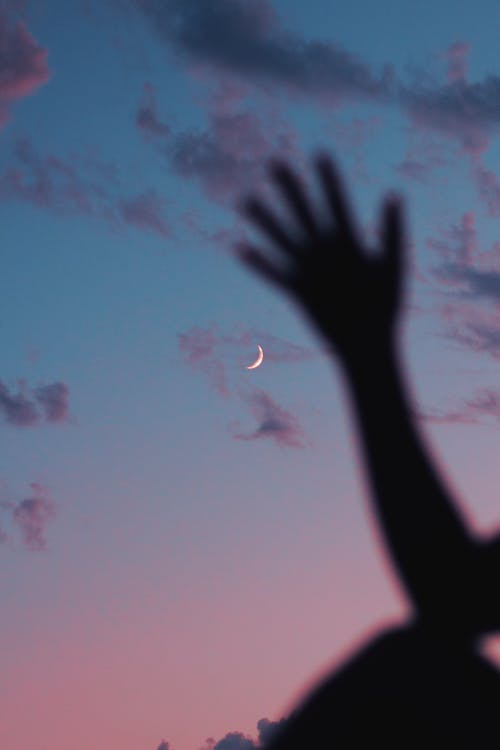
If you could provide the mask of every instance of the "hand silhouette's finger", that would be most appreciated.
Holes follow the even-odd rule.
[[[403,269],[404,237],[402,207],[400,199],[396,196],[390,196],[385,201],[382,210],[382,235],[381,239],[383,252],[387,267],[393,281],[396,285],[400,285]]]
[[[343,190],[340,177],[330,158],[326,154],[322,154],[317,157],[316,163],[319,175],[323,188],[337,225],[340,234],[354,242],[355,236],[354,223],[344,190]]]
[[[281,188],[294,213],[298,218],[308,235],[318,236],[318,229],[316,223],[303,187],[298,177],[285,162],[275,161],[271,167],[272,173],[274,178]]]
[[[271,211],[257,199],[251,198],[246,201],[242,209],[250,219],[284,251],[290,256],[296,257],[297,253],[296,244],[283,228]]]
[[[289,277],[284,271],[278,268],[267,259],[260,251],[250,244],[245,243],[241,243],[236,246],[236,251],[240,260],[258,274],[262,276],[273,284],[286,289],[290,288],[291,284]]]

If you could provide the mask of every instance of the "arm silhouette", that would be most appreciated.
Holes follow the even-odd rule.
[[[380,246],[378,253],[369,253],[360,240],[340,178],[332,161],[325,155],[318,158],[316,168],[327,206],[325,217],[316,216],[299,178],[284,161],[272,164],[272,176],[291,214],[291,228],[279,220],[271,209],[257,197],[248,198],[244,206],[244,213],[274,247],[274,253],[245,243],[239,247],[240,258],[251,269],[293,297],[339,359],[347,381],[372,490],[376,513],[383,529],[390,552],[419,617],[447,623],[466,620],[471,601],[468,594],[478,582],[472,574],[478,546],[468,533],[465,524],[433,462],[415,423],[398,356],[397,331],[401,311],[404,256],[404,231],[401,202],[393,196],[386,199],[381,213]]]

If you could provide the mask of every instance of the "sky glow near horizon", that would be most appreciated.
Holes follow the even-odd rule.
[[[498,460],[500,453],[500,68],[497,49],[498,3],[425,3],[380,1],[363,23],[367,2],[271,0],[40,0],[3,2],[0,17],[0,183],[2,226],[0,321],[4,355],[0,375],[0,590],[2,625],[0,746],[9,750],[159,750],[252,750],[270,725],[288,714],[298,694],[377,628],[403,619],[407,608],[368,511],[355,436],[338,369],[327,360],[321,344],[290,304],[239,266],[231,248],[248,230],[235,209],[239,199],[254,189],[273,197],[264,166],[269,156],[289,158],[318,197],[309,157],[323,147],[337,158],[367,239],[376,244],[377,213],[385,191],[396,190],[405,197],[410,251],[407,312],[402,344],[421,425],[476,531],[486,534],[499,527]],[[249,371],[259,343],[265,362]]]

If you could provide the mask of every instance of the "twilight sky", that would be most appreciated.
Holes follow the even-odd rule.
[[[367,506],[343,384],[315,337],[288,303],[238,265],[231,248],[248,231],[234,207],[253,188],[272,195],[264,167],[268,155],[289,157],[315,192],[308,161],[318,148],[328,148],[339,161],[367,237],[373,242],[381,196],[389,189],[403,193],[407,203],[411,264],[403,345],[421,425],[476,529],[490,534],[500,520],[497,479],[500,450],[500,77],[497,0],[439,2],[339,0],[2,0],[0,15],[0,184],[1,216],[0,335],[4,354],[0,374],[0,592],[3,647],[0,653],[0,747],[18,750],[253,750],[307,686],[377,628],[405,617],[406,603],[385,561]],[[256,357],[258,343],[264,348],[264,364],[253,372],[245,369]]]

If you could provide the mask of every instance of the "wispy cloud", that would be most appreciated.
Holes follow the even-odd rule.
[[[150,189],[132,198],[121,200],[119,203],[119,208],[120,214],[124,222],[139,228],[146,229],[166,237],[170,236],[171,232],[171,228],[165,219],[165,200],[154,189]]]
[[[242,397],[257,422],[257,427],[249,432],[242,432],[235,426],[233,434],[235,439],[249,441],[261,439],[270,439],[282,447],[302,448],[307,444],[304,430],[297,417],[278,404],[265,392],[261,390]]]
[[[482,389],[476,393],[473,397],[466,399],[459,405],[454,408],[446,409],[439,408],[418,410],[417,416],[427,422],[441,424],[461,424],[465,425],[478,424],[485,424],[485,419],[489,421],[500,422],[500,392],[492,389]]]
[[[439,284],[439,290],[443,292],[445,301],[441,306],[440,313],[446,327],[447,336],[474,351],[487,353],[496,359],[500,357],[500,242],[495,242],[486,250],[481,249],[478,239],[474,212],[470,211],[463,214],[459,222],[446,229],[442,229],[437,237],[427,238],[426,245],[433,253],[436,261],[431,271],[431,278]]]
[[[167,237],[170,233],[170,226],[165,214],[165,200],[154,189],[146,189],[134,195],[125,195],[120,186],[117,167],[111,163],[100,162],[97,158],[80,157],[70,160],[52,154],[42,155],[28,138],[20,138],[15,143],[13,151],[14,162],[0,177],[0,201],[16,200],[28,203],[61,215],[94,217],[105,221],[112,227],[132,226]]]
[[[16,101],[33,93],[41,86],[48,81],[50,74],[47,61],[47,50],[40,46],[28,30],[24,22],[11,23],[6,13],[0,10],[0,129],[8,120],[11,107]]]
[[[256,354],[258,343],[263,347],[266,366],[270,363],[289,363],[306,361],[317,355],[311,350],[266,332],[242,327],[236,327],[229,331],[222,331],[215,323],[207,328],[194,327],[183,333],[178,334],[178,346],[183,360],[194,370],[203,374],[213,389],[223,396],[228,396],[231,391],[230,379],[235,367],[241,373]]]
[[[258,186],[265,177],[265,162],[271,154],[286,157],[298,157],[297,137],[286,118],[280,115],[276,102],[267,106],[263,101],[257,111],[255,106],[245,101],[248,88],[223,80],[210,87],[210,92],[206,97],[206,112],[207,124],[202,128],[174,132],[168,125],[157,118],[155,91],[150,83],[146,85],[136,113],[136,124],[159,151],[174,173],[197,182],[206,197],[220,203],[233,206],[236,196]]]

